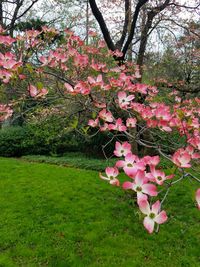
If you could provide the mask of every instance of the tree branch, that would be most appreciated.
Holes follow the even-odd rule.
[[[108,29],[102,14],[99,9],[97,5],[95,0],[89,0],[90,5],[92,12],[96,19],[101,29],[102,33],[104,37],[104,39],[107,45],[110,50],[114,51],[116,48],[112,40]]]
[[[115,45],[117,49],[118,48],[120,51],[125,40],[126,36],[128,32],[129,17],[130,13],[129,15],[130,9],[130,0],[125,0],[125,18],[122,34],[120,40],[117,41]]]
[[[123,54],[122,60],[124,60],[126,54],[128,50],[129,46],[130,45],[134,35],[137,21],[140,11],[142,7],[143,6],[149,1],[147,0],[139,0],[136,6],[135,11],[134,13],[132,22],[130,32],[127,40],[122,50]]]

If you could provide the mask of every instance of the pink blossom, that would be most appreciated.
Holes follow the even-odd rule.
[[[100,178],[104,180],[109,181],[110,184],[113,185],[119,186],[120,184],[118,179],[115,178],[118,176],[119,172],[117,168],[109,167],[108,166],[105,170],[105,172],[107,176],[103,176],[101,173],[99,174]]]
[[[136,122],[137,122],[136,118],[128,118],[126,121],[126,126],[130,128],[132,128],[136,127]]]
[[[101,74],[99,75],[95,78],[94,78],[90,76],[88,77],[88,81],[91,85],[95,86],[99,86],[103,85],[103,79]]]
[[[190,146],[187,146],[185,150],[189,153],[192,159],[199,159],[200,158],[200,154],[195,152],[195,151],[194,147],[193,147],[189,145]]]
[[[127,142],[123,142],[122,144],[118,142],[116,142],[115,146],[114,155],[118,157],[126,156],[129,153],[131,153],[131,144],[130,144]]]
[[[130,102],[130,101],[134,99],[134,95],[129,95],[128,97],[124,91],[120,91],[118,94],[118,98],[119,106],[122,108],[127,108],[129,106]]]
[[[109,124],[105,123],[101,126],[100,127],[100,131],[106,131],[110,128],[108,128],[108,125]]]
[[[5,120],[12,116],[13,112],[13,111],[8,105],[0,104],[0,122]]]
[[[91,90],[89,84],[85,82],[81,81],[79,82],[75,85],[74,90],[76,93],[81,93],[79,94],[87,95],[89,94]]]
[[[92,127],[97,127],[99,123],[99,119],[98,118],[94,120],[90,119],[88,122],[88,125]]]
[[[143,224],[146,229],[150,234],[153,233],[155,223],[160,224],[162,224],[168,220],[166,219],[168,219],[165,211],[161,211],[160,213],[160,209],[161,205],[159,200],[155,202],[152,206],[152,208],[151,209],[148,201],[144,199],[144,200],[139,201],[139,207],[142,213],[146,215],[147,215],[144,219]]]
[[[0,78],[4,83],[8,83],[9,82],[13,75],[11,72],[3,69],[2,71],[0,68]]]
[[[191,156],[190,155],[187,151],[182,148],[180,148],[180,149],[176,151],[172,157],[172,161],[179,167],[183,168],[187,168],[191,167],[191,164],[189,164],[191,160]]]
[[[36,87],[32,85],[29,85],[28,89],[29,89],[30,96],[33,97],[37,97],[46,96],[44,95],[48,94],[48,90],[45,88],[40,89],[40,90]]]
[[[200,211],[200,187],[196,192],[196,196],[197,206]]]
[[[138,170],[145,170],[145,166],[144,162],[140,161],[138,157],[135,155],[131,153],[129,153],[125,156],[125,160],[124,161],[122,160],[117,161],[116,166],[117,167],[122,167],[124,171],[129,177],[134,178]]]
[[[15,39],[9,36],[7,36],[1,35],[0,38],[0,44],[5,44],[3,45],[9,46],[16,41],[15,40]]]
[[[121,118],[118,118],[115,123],[116,124],[110,124],[109,126],[109,130],[116,130],[122,132],[127,130],[126,126],[124,125]]]
[[[193,146],[195,146],[193,147],[199,150],[200,150],[200,136],[196,136],[192,138],[189,140],[189,143]]]
[[[137,198],[139,202],[141,200],[139,199],[144,199],[143,193],[151,196],[157,196],[157,189],[155,185],[148,183],[148,179],[145,175],[145,172],[140,170],[138,170],[134,178],[135,178],[133,182],[127,182],[129,181],[124,182],[123,187],[125,189],[130,189],[135,191],[136,193],[137,191]]]
[[[166,176],[164,172],[160,170],[156,170],[155,167],[151,167],[151,173],[148,173],[147,176],[149,179],[150,180],[157,183],[158,185],[162,185],[163,184],[165,180],[173,178],[174,176],[173,174],[168,176]]]
[[[75,92],[73,87],[68,83],[64,83],[64,86],[66,89],[67,90],[66,93],[76,94],[76,92]]]
[[[111,113],[112,112],[110,112],[105,109],[104,109],[100,111],[99,114],[99,118],[100,118],[105,121],[108,122],[113,122],[113,117]]]
[[[143,161],[150,166],[154,166],[158,165],[158,164],[160,161],[160,157],[158,156],[145,156],[144,158],[143,156]]]

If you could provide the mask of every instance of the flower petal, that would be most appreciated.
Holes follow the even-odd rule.
[[[160,202],[158,199],[152,206],[152,212],[157,215],[158,214],[160,210],[160,205],[161,207]]]
[[[132,183],[128,181],[126,181],[125,183],[124,181],[122,188],[123,186],[123,189],[127,190],[128,189],[132,189],[133,187],[133,183]]]
[[[142,187],[142,191],[146,194],[150,195],[151,196],[157,196],[158,195],[157,188],[155,185],[151,184],[144,184]]]
[[[168,218],[166,212],[165,211],[161,211],[155,218],[154,221],[159,224],[162,224],[167,221]]]
[[[147,215],[149,215],[151,211],[150,210],[150,206],[148,201],[143,199],[138,203],[138,204],[141,211],[143,213]]]
[[[154,228],[154,224],[155,224],[153,220],[151,218],[147,217],[145,217],[143,223],[143,224],[147,231],[151,234],[153,232]]]

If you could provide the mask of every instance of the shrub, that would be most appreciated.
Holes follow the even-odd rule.
[[[28,135],[30,135],[29,134],[25,128],[17,126],[12,126],[14,127],[6,127],[0,130],[0,155],[3,156],[9,156],[7,157],[14,156],[20,156],[24,154],[26,154],[26,152],[28,149],[26,140],[30,138]]]

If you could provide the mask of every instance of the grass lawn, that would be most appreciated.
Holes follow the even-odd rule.
[[[200,266],[200,212],[194,207],[194,189],[198,187],[192,182],[188,181],[184,183],[177,184],[172,190],[165,206],[169,217],[168,223],[162,225],[160,233],[151,235],[147,234],[143,227],[141,215],[121,189],[109,185],[99,179],[97,171],[83,170],[39,163],[33,163],[12,159],[0,158],[0,267],[18,266],[29,267],[35,266],[76,267],[94,266],[117,267],[137,267],[149,266],[172,267],[187,266],[191,267]]]

